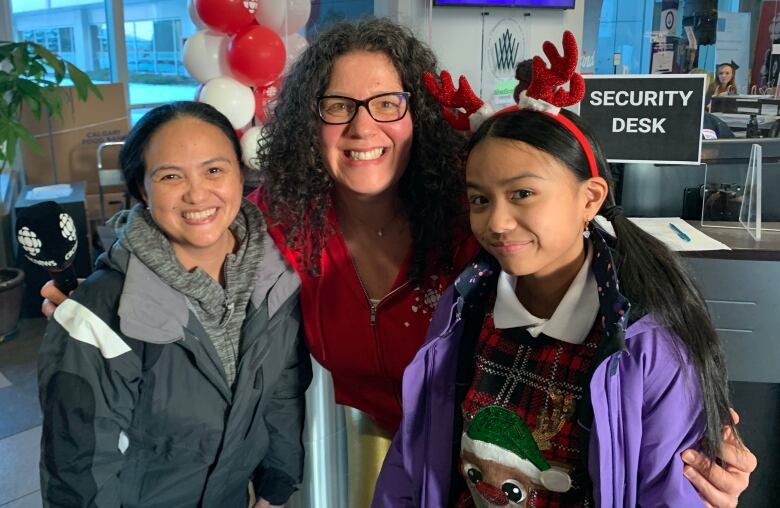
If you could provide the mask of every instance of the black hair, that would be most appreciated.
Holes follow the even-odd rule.
[[[301,55],[285,78],[275,107],[269,116],[257,155],[262,176],[263,200],[267,205],[272,223],[282,226],[289,246],[301,254],[303,265],[311,275],[319,273],[321,251],[330,232],[326,220],[334,182],[325,167],[318,144],[321,122],[316,109],[316,98],[324,92],[330,81],[331,70],[336,59],[352,51],[361,50],[382,53],[390,59],[399,75],[404,91],[411,92],[410,107],[413,123],[413,138],[409,163],[399,182],[399,196],[411,226],[412,245],[411,278],[418,279],[431,265],[442,269],[451,268],[455,226],[467,227],[462,170],[464,136],[453,129],[443,118],[439,104],[422,84],[423,71],[437,72],[437,62],[433,52],[413,35],[411,31],[388,20],[370,18],[365,20],[340,22],[323,31]]]
[[[243,169],[240,142],[235,130],[228,119],[211,105],[203,103],[190,101],[178,101],[156,107],[145,114],[130,131],[119,154],[119,162],[127,186],[131,196],[140,202],[144,202],[142,191],[146,166],[144,157],[149,141],[156,131],[167,123],[178,118],[189,117],[197,119],[219,128],[229,140],[235,152],[239,165]]]
[[[721,429],[725,424],[738,436],[730,415],[725,361],[717,334],[710,319],[705,302],[692,278],[682,266],[679,256],[669,250],[663,243],[646,233],[621,214],[611,218],[616,237],[615,258],[622,291],[632,304],[632,315],[652,314],[659,322],[673,331],[678,347],[685,347],[698,373],[706,419],[706,431],[702,449],[711,459],[715,458],[722,441]],[[467,147],[468,153],[484,139],[497,138],[521,141],[554,157],[562,163],[581,181],[589,180],[591,174],[585,153],[574,135],[559,122],[543,114],[527,110],[520,110],[495,116],[483,124],[471,139]],[[615,205],[611,173],[602,149],[592,132],[578,116],[563,109],[560,113],[565,116],[582,131],[593,151],[599,174],[609,183],[609,190],[601,211]]]

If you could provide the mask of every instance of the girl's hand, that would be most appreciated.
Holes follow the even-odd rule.
[[[682,454],[682,458],[685,463],[684,474],[697,489],[707,508],[734,508],[737,504],[739,495],[748,487],[750,473],[757,467],[757,459],[732,433],[727,427],[724,431],[724,439],[719,452],[720,463],[713,464],[708,468],[710,462],[705,455],[692,449],[685,450]],[[732,417],[736,425],[739,420],[737,413],[732,410]]]
[[[266,500],[260,497],[254,505],[253,508],[283,508],[283,505],[273,505],[271,504]]]
[[[44,300],[41,307],[41,311],[47,319],[51,317],[57,306],[64,302],[68,297],[55,287],[53,281],[50,280],[41,288],[40,293]],[[84,279],[79,278],[77,283],[81,284]]]

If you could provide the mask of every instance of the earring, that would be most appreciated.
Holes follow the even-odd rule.
[[[589,229],[589,227],[590,219],[586,218],[584,227],[583,232],[582,234],[585,239],[588,239],[590,237],[591,233]]]

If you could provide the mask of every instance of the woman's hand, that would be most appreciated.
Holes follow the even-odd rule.
[[[739,495],[748,487],[750,473],[754,471],[757,465],[757,458],[733,434],[730,428],[724,428],[724,439],[718,454],[720,462],[710,466],[710,462],[705,455],[692,449],[685,450],[682,454],[682,458],[685,463],[684,474],[698,490],[706,507],[711,508],[734,508],[737,504]],[[739,420],[737,413],[732,410],[732,417],[736,426]]]
[[[266,500],[260,497],[254,505],[253,508],[283,508],[283,505],[273,505],[271,504]]]
[[[50,280],[41,288],[40,293],[44,300],[41,307],[41,311],[47,319],[51,317],[57,306],[64,302],[69,297],[62,293],[54,284],[52,280]],[[80,285],[84,279],[79,277],[78,282]]]

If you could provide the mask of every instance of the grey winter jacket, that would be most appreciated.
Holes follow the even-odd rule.
[[[39,389],[44,418],[41,461],[41,491],[45,506],[148,507],[247,507],[247,483],[252,479],[257,494],[274,504],[284,504],[302,478],[303,450],[301,441],[305,390],[311,378],[309,357],[299,336],[298,277],[285,263],[269,236],[264,237],[264,258],[258,273],[242,330],[240,360],[232,393],[217,353],[185,297],[168,286],[117,242],[95,272],[57,309],[44,338],[39,357]]]

